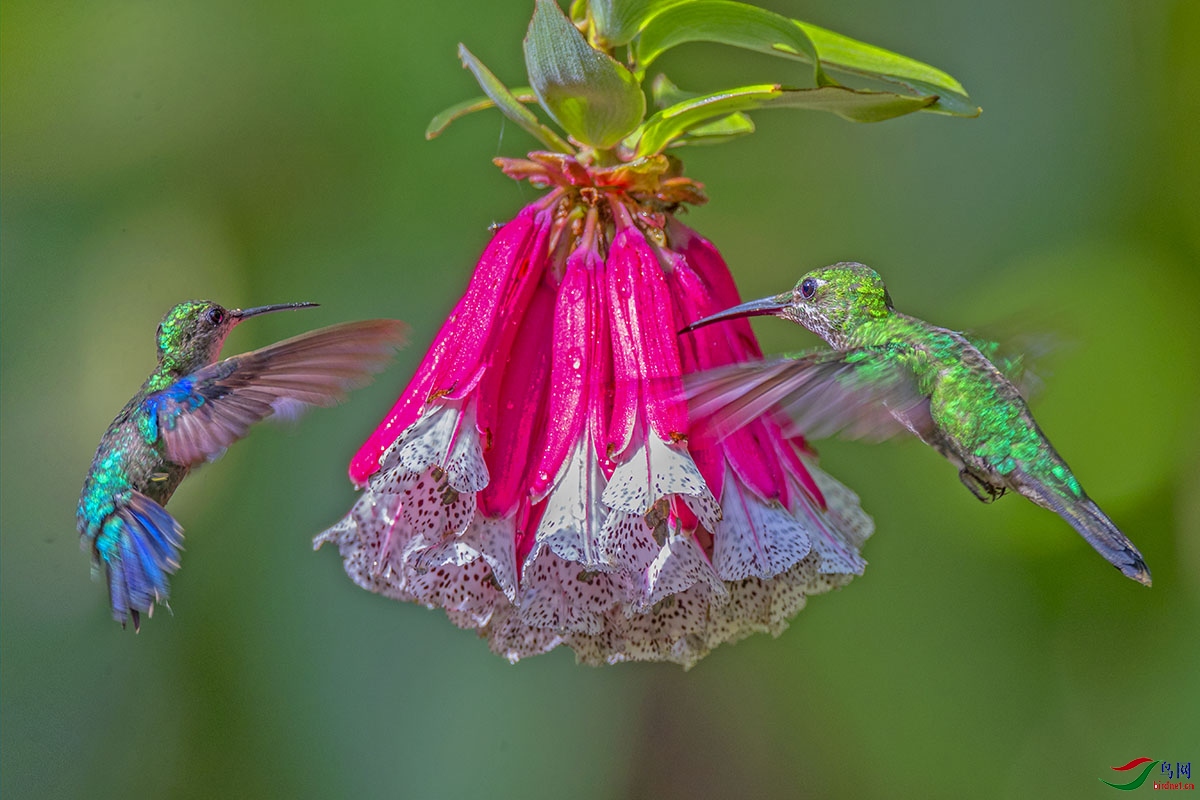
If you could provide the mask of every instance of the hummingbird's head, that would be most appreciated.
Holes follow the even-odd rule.
[[[164,317],[157,330],[157,349],[159,362],[177,374],[184,374],[216,361],[224,341],[232,329],[242,321],[253,316],[274,311],[316,306],[316,303],[296,303],[265,306],[243,310],[227,309],[212,301],[186,301],[175,306]]]
[[[864,322],[885,317],[892,312],[893,304],[882,278],[871,268],[857,262],[841,262],[811,271],[800,279],[788,296],[788,301],[778,315],[796,322],[825,339],[834,348],[844,348],[856,328]]]
[[[863,322],[887,316],[892,310],[892,303],[882,279],[873,269],[854,262],[842,262],[812,271],[803,276],[793,289],[778,295],[750,301],[692,323],[683,332],[721,320],[758,315],[773,315],[796,322],[825,339],[833,348],[845,348],[855,328]]]

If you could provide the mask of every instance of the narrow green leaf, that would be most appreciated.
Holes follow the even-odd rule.
[[[828,111],[851,121],[862,122],[881,121],[921,110],[936,101],[936,96],[915,97],[891,93],[856,90],[843,87],[821,87],[810,89],[789,89],[776,84],[764,84],[736,88],[691,99],[662,110],[646,121],[636,145],[636,156],[641,157],[660,152],[670,143],[686,133],[714,119],[734,113],[764,108],[793,108]]]
[[[898,94],[891,92],[869,91],[837,86],[808,89],[781,89],[778,96],[763,104],[762,108],[791,108],[828,111],[849,121],[865,123],[884,121],[925,109],[937,101],[937,95],[915,96]]]
[[[614,47],[628,44],[651,17],[668,7],[692,0],[591,0],[589,7],[595,31],[601,43],[610,47]]]
[[[606,54],[591,47],[567,18],[554,0],[536,0],[535,11],[524,41],[525,58],[531,86],[546,112],[578,142],[596,148],[611,148],[637,127],[645,113],[645,99],[638,82],[627,68]]]
[[[439,135],[453,122],[462,117],[475,112],[496,107],[496,103],[487,96],[468,99],[456,104],[438,113],[430,122],[425,132],[426,139],[433,139]],[[536,103],[537,100],[530,87],[519,87],[509,91],[517,101],[523,104]]]
[[[690,129],[682,136],[674,140],[671,145],[719,144],[755,132],[755,126],[751,118],[743,113],[737,112]]]
[[[699,41],[714,42],[770,54],[790,56],[802,59],[814,65],[817,86],[833,84],[822,72],[816,47],[803,30],[792,20],[761,8],[729,0],[695,0],[685,4],[672,6],[659,12],[646,23],[634,46],[634,60],[640,75],[665,51],[680,44]]]
[[[755,131],[754,122],[747,116],[739,112],[728,115],[690,129],[680,138],[674,141],[674,145],[687,144],[717,144]],[[651,84],[651,95],[654,106],[660,109],[683,103],[698,96],[698,93],[688,92],[679,88],[665,74],[658,74]],[[636,145],[636,139],[630,146]]]
[[[851,74],[888,81],[906,86],[920,94],[938,94],[938,102],[926,110],[960,116],[977,117],[981,110],[970,101],[966,91],[957,80],[945,72],[924,63],[807,23],[796,21],[796,25],[801,28],[815,45],[821,59],[830,69]]]
[[[529,109],[525,108],[507,87],[463,45],[459,44],[459,56],[465,67],[472,72],[483,91],[503,114],[550,149],[560,152],[573,153],[574,149],[553,131],[541,123]]]

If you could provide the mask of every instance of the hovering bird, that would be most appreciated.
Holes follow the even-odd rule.
[[[157,366],[138,392],[125,406],[102,437],[84,485],[76,515],[83,548],[91,553],[94,575],[103,570],[107,579],[113,617],[124,625],[129,618],[138,631],[141,613],[151,614],[154,603],[165,605],[169,595],[168,575],[178,570],[183,528],[162,508],[191,469],[203,461],[216,459],[254,423],[273,414],[292,417],[307,405],[332,406],[350,389],[365,384],[403,342],[406,326],[399,321],[382,319],[334,325],[219,361],[221,346],[231,330],[245,319],[274,311],[314,307],[316,303],[295,303],[229,310],[212,301],[187,301],[168,311],[157,330]]]
[[[793,289],[776,296],[750,301],[690,324],[683,332],[723,320],[760,315],[773,315],[797,323],[823,338],[832,350],[729,365],[689,376],[685,386],[693,419],[724,436],[762,415],[781,408],[792,419],[791,433],[817,439],[838,432],[848,437],[880,440],[907,430],[935,449],[958,468],[961,481],[983,502],[993,501],[1011,489],[1067,520],[1101,555],[1128,577],[1149,587],[1152,578],[1140,552],[1086,494],[1067,465],[1045,437],[1013,382],[983,352],[994,353],[996,347],[896,311],[880,275],[863,264],[843,262],[806,273]]]

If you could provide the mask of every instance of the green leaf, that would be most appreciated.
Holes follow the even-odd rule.
[[[695,0],[662,10],[650,19],[642,30],[634,46],[634,59],[639,74],[643,75],[650,64],[668,49],[684,43],[701,41],[714,42],[779,56],[789,56],[802,59],[814,65],[816,84],[820,86],[834,84],[823,72],[817,49],[804,30],[792,20],[761,8],[728,0]]]
[[[638,33],[649,19],[666,8],[692,0],[591,0],[589,7],[596,36],[601,44],[612,47],[628,44]]]
[[[426,139],[433,139],[439,135],[453,122],[462,117],[475,112],[496,107],[495,102],[487,96],[474,98],[460,102],[438,113],[430,122],[425,132]],[[537,99],[530,87],[520,87],[509,90],[511,95],[519,102],[523,104],[536,103]]]
[[[682,136],[671,142],[672,146],[703,144],[719,144],[754,132],[756,128],[751,118],[744,113],[738,112],[717,119],[690,129]]]
[[[641,157],[660,152],[673,141],[714,119],[734,113],[764,108],[794,108],[828,111],[851,121],[862,122],[882,121],[926,108],[937,100],[937,96],[916,97],[892,93],[857,90],[844,87],[821,87],[810,89],[789,89],[776,84],[764,84],[736,88],[699,97],[676,104],[655,114],[643,126],[635,147],[636,156]]]
[[[638,82],[627,68],[604,53],[592,48],[553,0],[536,0],[536,7],[524,43],[525,60],[532,88],[542,106],[552,118],[579,143],[601,149],[612,147],[637,127],[645,113],[645,99]]]
[[[727,0],[696,0],[682,5],[671,5],[665,8],[651,7],[638,37],[632,45],[637,74],[643,75],[650,64],[669,48],[688,42],[712,41],[781,57],[797,59],[816,64],[817,85],[837,85],[820,71],[827,69],[847,74],[901,85],[920,95],[937,95],[939,99],[925,110],[960,116],[977,116],[981,110],[970,101],[963,86],[947,73],[921,62],[805,22],[789,19],[752,6]]]
[[[675,140],[672,144],[676,145],[689,144],[715,144],[724,142],[742,135],[753,133],[755,129],[753,121],[747,116],[738,112],[700,125],[687,131],[681,138]],[[658,74],[651,84],[651,95],[654,106],[660,109],[682,103],[698,96],[698,93],[688,92],[679,88],[663,74]],[[631,147],[636,144],[636,138]]]
[[[574,149],[553,131],[541,123],[529,109],[525,108],[507,87],[463,45],[459,44],[459,56],[465,67],[471,71],[486,95],[503,114],[552,150],[567,153],[573,153]]]
[[[810,24],[796,21],[796,25],[804,30],[816,47],[821,60],[831,69],[856,75],[898,83],[922,94],[937,94],[939,101],[926,110],[960,116],[976,117],[982,111],[970,101],[965,90],[957,80],[943,71],[918,61]]]

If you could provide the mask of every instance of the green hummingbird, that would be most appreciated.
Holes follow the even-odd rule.
[[[1020,370],[1019,360],[1003,363],[1008,375],[989,359],[997,347],[896,311],[881,276],[863,264],[844,262],[809,272],[789,292],[751,301],[692,323],[685,331],[719,321],[758,315],[772,315],[800,324],[825,340],[832,350],[729,365],[689,376],[685,388],[693,418],[719,435],[726,435],[765,413],[786,412],[785,433],[817,439],[838,432],[850,438],[882,439],[907,430],[939,452],[958,468],[961,481],[982,501],[991,502],[1010,489],[1065,518],[1098,552],[1126,576],[1149,587],[1152,575],[1136,547],[1085,493],[1073,473],[1042,432],[1012,379]]]
[[[183,528],[163,507],[193,466],[216,459],[254,423],[273,414],[292,418],[308,405],[331,406],[381,368],[403,341],[406,325],[385,319],[340,324],[317,330],[247,353],[217,361],[229,331],[246,319],[274,311],[314,307],[316,303],[294,303],[230,310],[210,301],[188,301],[171,308],[157,329],[157,366],[135,396],[127,403],[102,437],[84,484],[77,511],[77,524],[84,549],[92,554],[93,574],[105,573],[114,618],[124,626],[128,618],[138,631],[141,613],[151,614],[154,602],[165,606],[169,596],[168,575],[178,570]]]

